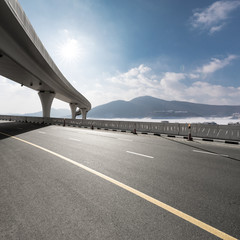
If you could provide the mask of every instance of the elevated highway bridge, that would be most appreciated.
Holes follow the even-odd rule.
[[[43,117],[50,117],[50,112],[53,99],[56,98],[70,104],[73,119],[79,114],[82,114],[82,118],[86,119],[87,112],[91,109],[91,105],[89,101],[71,85],[63,75],[51,58],[36,33],[26,15],[17,0],[1,0],[0,3],[0,75],[19,83],[21,86],[25,86],[39,92],[38,93],[42,104]]]

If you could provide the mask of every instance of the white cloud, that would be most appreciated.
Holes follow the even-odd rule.
[[[208,74],[216,72],[216,71],[225,67],[231,63],[234,59],[238,58],[238,56],[234,55],[229,55],[229,56],[221,60],[216,58],[212,58],[210,62],[202,67],[197,69],[197,72],[199,73],[206,74],[204,75]]]
[[[199,73],[197,74],[193,72],[187,73],[165,72],[158,76],[155,75],[151,68],[141,64],[139,67],[133,68],[124,73],[118,73],[113,77],[107,79],[104,89],[100,88],[84,93],[90,100],[93,106],[95,106],[115,100],[130,100],[136,97],[147,95],[167,100],[174,100],[189,101],[198,103],[213,104],[220,104],[237,105],[240,101],[240,87],[227,87],[219,85],[215,85],[204,81],[203,73],[212,73],[229,64],[231,60],[235,59],[236,55],[231,55],[222,60],[213,60],[208,64],[199,69]]]
[[[240,6],[240,2],[239,0],[236,0],[232,1],[217,1],[208,7],[202,10],[196,10],[191,19],[191,23],[194,28],[198,28],[209,31],[210,35],[216,32],[221,30],[226,23],[227,19],[228,19],[231,12]]]
[[[197,79],[201,76],[198,74],[191,73],[187,75],[189,76],[188,77],[191,79]]]
[[[220,24],[222,25],[216,26],[211,27],[209,31],[211,35],[212,34],[216,32],[221,30],[225,24]]]
[[[143,65],[141,65],[137,68],[133,68],[128,71],[129,72],[124,73],[120,73],[116,76],[108,79],[110,82],[127,86],[133,87],[144,84],[150,87],[155,86],[153,85],[157,83],[156,82],[153,77],[154,76],[149,76],[148,74],[151,70],[152,69],[148,67]],[[151,81],[148,80],[151,79]]]
[[[188,92],[188,98],[192,98],[196,102],[201,102],[210,104],[223,105],[239,105],[240,97],[240,87],[236,88],[232,87],[226,87],[219,85],[213,85],[209,83],[205,82],[201,82],[199,81],[194,83],[189,87],[185,90]]]

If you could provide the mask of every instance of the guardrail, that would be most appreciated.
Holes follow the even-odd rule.
[[[21,122],[26,122],[42,124],[47,124],[69,126],[104,129],[110,129],[114,130],[147,133],[161,134],[174,135],[185,136],[187,137],[190,132],[192,137],[196,137],[210,139],[217,139],[235,141],[240,142],[240,125],[221,125],[195,124],[191,124],[191,129],[188,128],[188,124],[168,123],[146,122],[119,121],[101,120],[90,120],[77,119],[49,118],[35,117],[13,116],[8,116],[0,115],[0,120],[16,121]]]

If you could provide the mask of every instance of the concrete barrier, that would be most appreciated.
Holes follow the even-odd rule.
[[[83,127],[92,128],[117,130],[122,131],[128,131],[133,132],[135,128],[137,132],[148,133],[160,134],[164,134],[172,136],[188,136],[190,130],[192,137],[196,137],[210,139],[219,139],[224,140],[235,141],[240,142],[240,125],[221,125],[199,124],[191,124],[191,129],[188,128],[188,124],[168,123],[146,122],[119,121],[101,120],[68,119],[58,118],[27,117],[21,116],[16,116],[0,115],[0,120],[14,121],[23,122],[28,122],[33,123],[44,124],[63,125],[68,126]]]

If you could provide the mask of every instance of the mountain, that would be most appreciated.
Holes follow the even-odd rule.
[[[50,113],[51,117],[60,118],[71,118],[71,114],[70,110],[66,109],[56,109],[52,108]],[[40,112],[31,113],[27,113],[22,115],[23,114],[19,114],[17,115],[26,116],[41,117],[42,117],[42,111],[38,111]]]
[[[240,114],[240,106],[215,105],[199,104],[187,102],[177,101],[167,101],[147,96],[135,98],[130,101],[124,101],[120,100],[111,102],[103,105],[98,106],[92,109],[88,114],[88,118],[175,118],[198,117],[225,117],[232,116]]]

